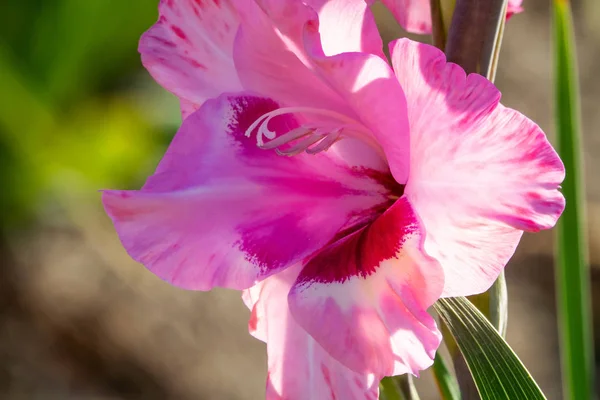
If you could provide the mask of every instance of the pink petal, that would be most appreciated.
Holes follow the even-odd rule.
[[[242,289],[305,258],[330,241],[339,231],[372,218],[379,213],[378,209],[388,201],[388,191],[377,180],[367,176],[368,170],[357,171],[340,164],[336,158],[303,154],[289,158],[256,147],[256,138],[246,138],[245,131],[256,118],[278,107],[272,100],[248,95],[223,95],[217,99],[209,100],[196,112],[186,119],[156,171],[141,191],[108,191],[103,193],[103,201],[129,254],[164,280],[184,288],[204,290],[219,286]],[[271,121],[270,128],[278,132],[298,126],[292,117],[282,116]]]
[[[523,0],[508,0],[507,11],[506,19],[508,20],[510,18],[515,14],[520,13],[524,10],[522,6],[522,4]]]
[[[285,35],[277,28],[272,19],[259,9],[246,15],[235,42],[234,49],[235,64],[241,81],[246,89],[274,99],[284,106],[307,106],[335,111],[344,114],[351,113],[345,102],[318,77],[312,70],[302,48],[298,47],[295,40],[306,20],[315,16],[314,12],[299,2],[285,1],[281,3],[274,1],[271,2],[278,12],[288,17],[288,30],[296,29],[298,32],[289,32]]]
[[[295,43],[298,49],[302,52],[302,32],[305,24],[310,21],[318,21],[320,38],[324,53],[329,56],[347,52],[365,52],[377,55],[384,59],[382,40],[370,9],[364,0],[308,0],[304,2],[307,6],[296,0],[259,0],[258,2],[275,26],[288,38]]]
[[[246,88],[273,98],[287,106],[300,105],[326,109],[354,116],[342,97],[330,88],[315,72],[313,66],[304,49],[303,38],[305,25],[310,24],[320,25],[317,41],[321,44],[328,55],[351,51],[363,51],[375,54],[383,60],[382,43],[370,10],[363,0],[310,0],[307,5],[295,0],[259,0],[263,12],[247,13],[245,17],[234,47],[234,57],[240,78]],[[256,37],[262,38],[257,42]]]
[[[438,299],[443,287],[443,271],[436,261],[425,256],[421,249],[422,233],[416,216],[406,198],[402,197],[371,225],[327,247],[310,260],[301,273],[289,295],[290,309],[297,322],[322,346],[335,358],[354,371],[382,376],[409,373],[415,374],[431,365],[435,352],[441,341],[441,335],[427,309]]]
[[[374,138],[368,137],[367,141],[376,142],[373,146],[378,148],[379,153],[395,160],[390,167],[397,182],[404,183],[408,175],[408,122],[405,112],[404,96],[392,70],[382,58],[372,54],[346,53],[331,57],[326,57],[322,47],[322,37],[315,12],[296,1],[261,0],[261,4],[268,14],[259,13],[252,18],[246,16],[236,40],[234,55],[240,76],[245,86],[254,91],[270,96],[286,106],[307,106],[337,112],[357,121],[373,132]],[[354,8],[347,7],[358,14],[357,10],[363,10],[350,1]],[[338,148],[347,147],[348,140],[344,139]],[[379,149],[378,141],[382,144],[383,150]],[[255,37],[262,37],[260,44]],[[299,43],[299,37],[307,38]]]
[[[190,115],[194,112],[200,107],[200,104],[198,104],[188,101],[184,99],[180,99],[180,106],[182,114],[183,119],[188,118],[186,117]]]
[[[405,193],[421,219],[426,230],[425,251],[440,262],[445,272],[446,282],[443,296],[470,295],[484,291],[489,287],[512,255],[523,231],[533,231],[552,228],[564,208],[564,198],[558,190],[565,173],[562,163],[539,127],[520,113],[499,104],[500,92],[489,81],[477,74],[466,75],[456,64],[446,63],[443,53],[434,47],[402,38],[391,45],[393,65],[407,98],[411,132],[411,155],[410,174]]]
[[[331,357],[303,328],[298,325],[290,314],[287,299],[288,293],[296,279],[301,268],[300,264],[268,278],[245,292],[245,298],[252,311],[252,315],[249,326],[252,332],[262,331],[263,338],[267,343],[268,365],[267,399],[278,399],[361,400],[378,398],[378,380],[371,374],[361,374],[350,370]]]
[[[430,34],[432,29],[431,18],[430,0],[381,0],[391,12],[402,27],[408,32],[418,34]],[[374,2],[374,0],[369,1]]]
[[[315,25],[306,25],[305,30],[305,43],[309,55],[319,74],[338,95],[345,99],[352,111],[364,125],[368,127],[385,154],[391,171],[396,181],[402,184],[406,182],[408,176],[409,154],[409,130],[405,95],[392,70],[385,61],[375,55],[363,53],[347,53],[329,57],[325,56],[320,46],[318,32]]]
[[[218,96],[220,93],[242,90],[233,61],[233,43],[239,24],[239,17],[229,1],[161,0],[159,7],[159,21],[142,35],[139,46],[142,62],[157,82],[186,102],[184,110],[185,115],[189,114],[190,105],[197,109],[206,99]]]

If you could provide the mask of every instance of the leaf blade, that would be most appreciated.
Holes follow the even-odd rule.
[[[461,398],[460,390],[456,381],[447,367],[445,362],[440,352],[438,351],[435,356],[434,363],[432,368],[434,376],[440,395],[443,400],[460,400]]]
[[[592,398],[593,388],[593,346],[591,328],[591,316],[590,273],[587,258],[587,247],[584,229],[585,214],[582,172],[582,160],[579,97],[575,45],[570,4],[565,0],[553,0],[553,14],[555,81],[555,116],[558,145],[558,150],[567,172],[562,188],[566,201],[566,207],[557,226],[557,251],[556,282],[561,358],[563,375],[564,397],[569,399]]]
[[[516,355],[496,330],[479,310],[464,297],[439,299],[434,306],[438,314],[450,331],[463,355],[482,399],[519,399],[526,398],[530,400],[545,399],[545,397],[531,376]]]

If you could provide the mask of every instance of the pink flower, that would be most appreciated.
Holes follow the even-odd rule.
[[[435,48],[403,39],[390,44],[393,69],[386,63],[373,17],[363,0],[260,0],[260,9],[252,2],[165,0],[160,3],[160,20],[141,38],[140,49],[144,64],[157,81],[180,97],[185,120],[155,172],[139,191],[104,191],[103,202],[128,253],[165,281],[186,289],[208,290],[216,286],[244,290],[243,299],[251,310],[250,333],[267,343],[268,359],[267,399],[376,399],[379,379],[385,375],[417,373],[430,365],[442,337],[427,310],[439,297],[471,295],[488,289],[510,258],[523,232],[553,227],[565,204],[557,189],[564,176],[564,167],[539,127],[522,115],[499,104],[500,93],[489,81],[445,61],[444,55]]]
[[[430,34],[432,31],[430,0],[381,0],[395,17],[398,22],[406,31],[417,34]],[[512,15],[523,11],[521,5],[523,0],[508,0],[506,20],[508,20]],[[376,0],[367,0],[372,4]]]

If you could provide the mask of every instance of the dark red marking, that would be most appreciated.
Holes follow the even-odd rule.
[[[192,58],[186,57],[187,58],[183,58],[188,61],[193,67],[204,70],[207,70],[207,67],[203,64],[200,63]]]
[[[256,331],[258,322],[258,319],[256,310],[256,306],[255,305],[252,309],[250,319],[249,318],[248,326],[249,332],[253,332]]]
[[[163,45],[167,47],[172,48],[176,47],[176,44],[168,40],[158,36],[152,36],[148,38],[151,39],[162,44]]]
[[[396,197],[400,198],[404,193],[405,185],[399,184],[393,177],[390,171],[380,171],[369,168],[363,167],[355,168],[352,170],[354,174],[361,176],[366,176],[376,181],[386,189],[388,190],[390,194]]]
[[[352,277],[357,276],[365,278],[375,272],[382,261],[394,257],[401,248],[408,236],[418,230],[417,218],[406,198],[401,198],[390,208],[372,223],[332,244],[324,249],[309,261],[302,271],[297,281],[297,285],[306,282],[319,282],[324,283],[343,282]]]
[[[321,371],[323,375],[325,382],[329,389],[331,398],[332,400],[336,400],[337,396],[336,398],[335,392],[333,388],[330,371],[329,370],[325,364],[321,363]]]
[[[199,8],[193,5],[192,6],[193,10],[195,15],[199,18],[201,17],[200,10]]]
[[[174,25],[171,25],[171,29],[177,36],[183,40],[188,43],[191,43],[188,37],[182,29]]]

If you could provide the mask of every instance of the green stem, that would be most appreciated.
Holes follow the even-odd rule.
[[[450,26],[455,5],[456,5],[456,0],[430,0],[430,4],[432,24],[432,44],[444,52],[448,35],[448,30]]]
[[[506,0],[457,0],[448,34],[445,52],[448,60],[458,64],[468,73],[476,72],[489,78],[494,62],[494,54],[499,46],[499,37],[506,9]]]
[[[562,187],[566,202],[566,207],[557,227],[557,257],[556,276],[557,302],[564,391],[564,399],[592,399],[593,361],[593,346],[591,328],[591,319],[590,274],[588,265],[586,240],[583,228],[585,219],[584,198],[582,171],[582,154],[580,134],[580,115],[576,57],[570,5],[567,0],[554,0],[553,15],[554,34],[555,90],[555,112],[558,149],[567,171]]]

